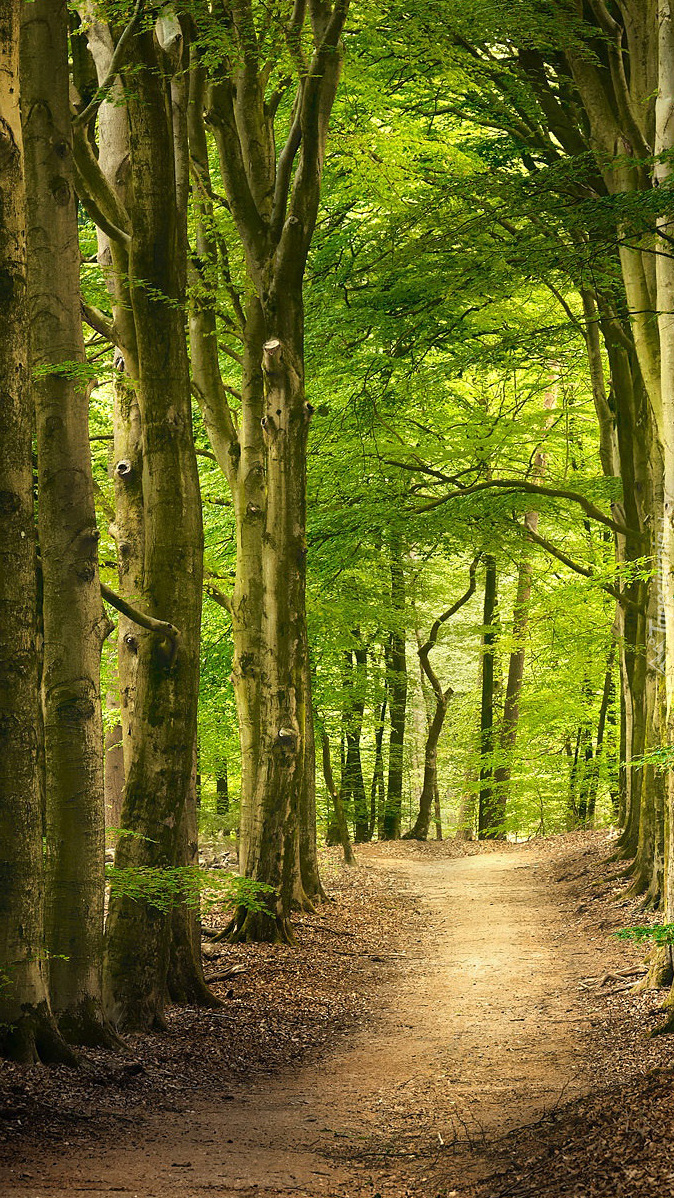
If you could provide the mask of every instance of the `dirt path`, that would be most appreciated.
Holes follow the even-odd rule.
[[[578,1001],[578,978],[591,971],[591,947],[564,936],[557,892],[550,884],[544,855],[537,848],[452,859],[413,857],[365,860],[373,867],[395,870],[427,904],[433,932],[429,944],[409,953],[397,983],[383,994],[379,1029],[355,1028],[326,1059],[271,1080],[233,1089],[223,1101],[194,1110],[158,1114],[99,1150],[76,1148],[0,1171],[0,1194],[42,1198],[63,1198],[85,1194],[98,1198],[204,1198],[208,1195],[254,1195],[259,1198],[290,1194],[307,1198],[403,1197],[408,1192],[435,1196],[436,1167],[441,1157],[443,1176],[456,1174],[446,1193],[461,1193],[468,1176],[465,1153],[452,1154],[452,1148],[536,1119],[561,1099],[575,1096],[585,1085],[581,1044],[583,1013]]]

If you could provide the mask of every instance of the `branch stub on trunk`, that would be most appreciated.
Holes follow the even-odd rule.
[[[278,371],[282,362],[283,348],[281,341],[277,338],[271,338],[263,344],[263,359],[262,363],[263,369],[267,374],[272,374]]]

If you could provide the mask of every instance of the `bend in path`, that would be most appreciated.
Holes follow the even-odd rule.
[[[267,1081],[258,1077],[250,1087],[232,1090],[230,1100],[184,1112],[153,1115],[136,1132],[96,1152],[84,1150],[39,1169],[30,1162],[31,1179],[0,1175],[0,1193],[38,1198],[72,1198],[83,1193],[96,1198],[203,1198],[207,1195],[248,1195],[271,1198],[281,1195],[401,1198],[409,1189],[430,1194],[434,1157],[442,1157],[446,1176],[453,1146],[475,1144],[534,1119],[583,1088],[581,1017],[575,983],[589,967],[589,950],[564,936],[558,900],[540,850],[485,853],[462,858],[367,858],[368,863],[394,871],[428,904],[429,936],[416,952],[409,952],[399,980],[384,993],[378,1025],[354,1030],[325,1059]],[[461,1184],[462,1156],[456,1157],[457,1184]]]

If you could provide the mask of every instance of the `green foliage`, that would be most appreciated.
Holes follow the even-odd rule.
[[[119,868],[109,865],[106,869],[106,876],[115,894],[140,902],[163,912],[170,912],[174,907],[184,905],[196,910],[211,909],[217,905],[226,909],[242,907],[252,912],[266,911],[262,895],[272,892],[272,888],[234,874],[226,874],[222,878],[219,871],[205,870],[195,866],[172,868],[131,867]]]
[[[548,88],[565,103],[559,48],[594,56],[572,4],[533,0],[508,6],[497,0],[358,1],[345,36],[347,56],[326,157],[322,207],[310,256],[306,290],[308,398],[314,407],[309,450],[308,609],[317,721],[328,732],[337,784],[348,715],[345,661],[361,646],[368,662],[349,693],[364,704],[361,753],[368,799],[375,762],[375,736],[386,684],[385,652],[392,631],[406,633],[409,694],[405,764],[406,810],[413,819],[423,768],[423,745],[430,700],[418,675],[417,639],[465,588],[468,564],[477,553],[496,554],[499,580],[496,716],[501,719],[509,655],[516,647],[513,614],[518,569],[525,546],[521,524],[535,502],[516,489],[460,493],[493,477],[531,481],[535,454],[545,454],[545,483],[589,498],[606,512],[621,498],[619,481],[601,475],[596,418],[587,364],[580,288],[588,282],[622,302],[614,244],[616,216],[637,232],[650,217],[639,200],[598,194],[590,150],[537,136],[546,126],[539,95],[523,67],[523,52],[543,56]],[[524,682],[506,833],[515,838],[566,828],[578,816],[574,806],[584,785],[598,783],[597,821],[612,819],[618,751],[615,729],[608,727],[603,754],[586,768],[584,751],[597,726],[615,606],[606,589],[653,573],[649,558],[616,572],[612,541],[571,502],[540,495],[535,501],[543,536],[590,575],[583,577],[538,546],[531,549],[533,575]],[[240,760],[233,689],[231,628],[228,614],[206,595],[203,616],[199,726],[202,837],[234,829],[238,815]],[[433,657],[439,679],[454,691],[438,753],[444,830],[455,827],[460,801],[475,798],[479,768],[477,734],[482,625],[482,572],[474,599],[443,628]],[[245,291],[245,269],[211,138],[209,152],[214,202],[208,231],[226,252],[205,279],[217,289],[216,315],[221,368],[236,419],[241,378],[231,290]],[[196,405],[194,423],[204,514],[206,574],[220,590],[231,594],[237,542],[230,498]],[[87,351],[100,383],[91,396],[91,421],[104,576],[114,587],[116,547],[108,531],[113,495],[109,456],[112,417],[111,349],[92,335]],[[269,92],[279,89],[279,146],[293,107],[283,29],[291,5],[283,0],[251,6],[270,72]],[[104,310],[108,305],[105,273],[97,264],[95,228],[80,211],[84,299]],[[206,72],[237,53],[227,23],[199,12],[199,50]],[[393,537],[403,546],[406,610],[392,610],[389,552]],[[104,686],[115,701],[115,637],[106,643]],[[217,813],[215,783],[227,766],[230,811]],[[327,792],[320,785],[319,812],[327,820]],[[667,749],[661,749],[647,763],[667,765]],[[196,278],[192,294],[203,301],[204,282]],[[556,394],[552,415],[544,400],[552,389]]]
[[[657,946],[674,945],[674,924],[667,923],[649,926],[637,926],[621,929],[613,934],[619,939],[639,943],[649,941]]]
[[[638,758],[634,758],[630,763],[632,768],[637,769],[652,767],[659,772],[666,772],[672,769],[674,762],[674,745],[663,745],[655,748]]]

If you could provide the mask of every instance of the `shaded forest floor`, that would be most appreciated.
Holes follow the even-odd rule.
[[[299,948],[211,945],[206,976],[215,977],[240,964],[245,971],[212,985],[225,1004],[219,1011],[173,1010],[164,1036],[130,1038],[128,1054],[86,1053],[79,1071],[3,1065],[0,1070],[0,1195],[59,1198],[71,1195],[202,1198],[206,1195],[325,1198],[450,1198],[494,1198],[567,1195],[662,1197],[674,1191],[674,1168],[668,1159],[674,1115],[674,1040],[646,1036],[658,1021],[659,994],[633,994],[624,971],[640,969],[643,951],[610,936],[620,926],[646,922],[636,903],[625,903],[604,862],[610,847],[601,833],[578,833],[519,846],[377,845],[361,849],[356,870],[339,868],[336,853],[326,852],[324,871],[333,902],[299,923]]]

